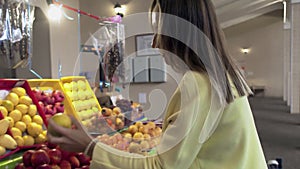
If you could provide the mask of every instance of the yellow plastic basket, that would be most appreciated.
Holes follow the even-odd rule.
[[[69,98],[65,96],[67,95],[66,94],[60,80],[58,79],[29,79],[28,82],[31,88],[36,88],[43,91],[48,90],[59,90],[63,93],[65,97],[63,102],[66,115],[67,114],[74,114],[76,115],[75,111]],[[77,116],[74,117],[78,118]]]
[[[86,77],[82,76],[66,76],[68,77],[63,77],[60,79],[65,92],[66,92],[66,88],[64,86],[65,83],[78,82],[80,80],[81,80],[85,83],[86,89],[84,90],[86,90],[92,95],[91,98],[92,99],[95,101],[97,109],[100,111],[101,111],[101,107],[96,97],[87,80]],[[71,106],[72,106],[74,110],[75,116],[76,117],[81,120],[79,116],[76,112],[76,110],[72,103]],[[68,99],[72,102],[71,100],[72,100],[67,94]]]

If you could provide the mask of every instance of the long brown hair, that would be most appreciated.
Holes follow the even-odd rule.
[[[219,57],[216,59],[221,63],[211,63],[207,64],[203,62],[195,52],[183,42],[173,37],[167,36],[162,33],[163,31],[172,31],[173,28],[167,26],[173,21],[167,21],[160,17],[158,19],[160,23],[152,26],[157,30],[155,41],[156,47],[172,52],[180,58],[191,70],[203,73],[207,72],[207,65],[213,65],[215,64],[222,74],[221,77],[227,77],[223,79],[225,83],[221,83],[217,84],[222,87],[223,94],[226,98],[226,102],[229,103],[233,101],[234,97],[230,84],[230,78],[237,89],[239,95],[242,96],[248,95],[251,91],[242,76],[241,73],[236,66],[226,50],[224,34],[219,25],[217,19],[214,6],[210,0],[153,0],[150,10],[150,15],[151,23],[153,23],[153,19],[152,14],[157,12],[169,15],[173,15],[181,18],[192,24],[202,31],[202,32],[211,43],[217,55],[208,55],[209,52],[203,48],[201,52],[205,57]],[[188,32],[183,32],[188,38],[191,38],[192,34],[187,27]],[[182,32],[174,32],[178,34]],[[211,58],[206,59],[211,61]]]

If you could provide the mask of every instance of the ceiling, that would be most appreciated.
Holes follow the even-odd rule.
[[[222,27],[224,28],[252,19],[256,17],[270,12],[276,10],[283,9],[283,5],[282,0],[212,0],[215,5],[217,14]]]

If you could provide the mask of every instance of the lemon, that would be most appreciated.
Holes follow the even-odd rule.
[[[29,115],[32,116],[36,115],[37,111],[37,109],[36,105],[31,104],[29,107],[28,112]]]
[[[36,144],[40,144],[46,142],[47,141],[46,136],[45,137],[42,133],[40,134],[35,138],[35,142]]]
[[[41,133],[45,136],[47,136],[47,130],[45,130]]]
[[[25,131],[27,127],[26,128],[26,124],[22,121],[18,121],[15,123],[15,127],[19,129],[23,132]]]
[[[37,115],[33,116],[33,117],[32,121],[38,124],[43,125],[43,120],[40,115]]]
[[[25,146],[30,146],[34,145],[34,138],[33,137],[29,135],[25,135],[24,137],[23,135],[24,145]]]
[[[18,136],[14,137],[14,139],[16,142],[18,146],[24,146],[24,140],[22,136]]]
[[[11,92],[6,96],[6,100],[10,100],[14,105],[14,106],[18,105],[19,101],[19,97],[16,93],[12,92]]]
[[[2,104],[3,100],[1,98],[0,101],[0,106]]]
[[[18,110],[24,115],[28,112],[29,107],[27,105],[23,104],[19,104],[14,108]]]
[[[2,102],[2,106],[4,106],[7,110],[8,111],[12,111],[14,108],[14,104],[9,100],[3,100]]]
[[[19,99],[19,103],[24,104],[28,106],[32,104],[32,99],[28,96],[21,96]]]
[[[13,118],[12,118],[8,116],[4,118],[7,119],[9,122],[9,128],[12,128],[14,126],[14,122]]]
[[[27,125],[32,122],[31,116],[27,114],[22,117],[22,122],[23,122]]]
[[[1,112],[3,117],[6,117],[8,115],[8,111],[7,110],[4,106],[0,106],[0,112]]]
[[[20,87],[16,87],[12,89],[12,92],[16,93],[19,97],[27,95],[26,94],[26,90],[24,88]]]
[[[19,128],[13,127],[11,129],[12,136],[14,137],[18,136],[22,136],[22,132]]]
[[[9,117],[11,117],[14,121],[15,122],[20,121],[22,117],[22,113],[18,110],[16,110],[18,109],[14,110],[9,113]]]
[[[30,123],[27,127],[27,133],[32,136],[35,137],[36,137],[40,134],[41,134],[43,130],[41,125],[38,124],[34,122]]]

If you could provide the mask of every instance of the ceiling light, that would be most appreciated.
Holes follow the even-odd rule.
[[[116,15],[121,15],[119,16],[123,17],[125,13],[125,7],[121,5],[118,3],[116,3],[114,7],[114,8]]]
[[[49,6],[48,13],[48,18],[55,21],[59,21],[61,19],[62,13],[61,5],[54,4],[50,4]]]

